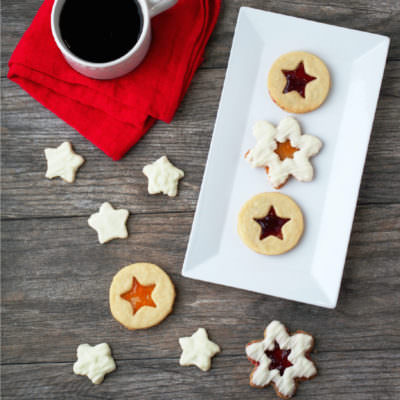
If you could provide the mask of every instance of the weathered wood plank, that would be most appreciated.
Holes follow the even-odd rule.
[[[191,210],[195,208],[224,77],[225,69],[212,69],[198,72],[190,89],[172,124],[158,123],[151,131],[129,154],[121,163],[113,163],[72,129],[32,99],[13,83],[2,78],[3,104],[2,138],[3,144],[3,218],[19,218],[52,216],[87,215],[97,208],[99,202],[110,199],[130,207],[132,212],[176,211]],[[350,5],[343,1],[324,6],[311,2],[296,1],[290,2],[294,15],[314,17],[317,13],[329,22],[339,21],[344,25],[358,27],[353,24],[375,24],[380,30],[394,35],[391,50],[391,58],[386,71],[360,195],[360,204],[371,203],[397,203],[400,181],[396,179],[399,149],[397,120],[400,110],[398,95],[400,91],[400,62],[394,52],[398,45],[399,17],[397,2],[377,3],[354,2]],[[288,1],[264,3],[260,1],[235,1],[224,5],[219,23],[208,48],[208,54],[203,68],[225,67],[238,8],[242,4],[275,11],[288,10]],[[165,152],[187,173],[181,185],[181,195],[175,200],[147,196],[146,191],[146,181],[141,172],[142,166]],[[43,178],[45,167],[43,152],[44,147],[57,145],[63,140],[71,140],[86,158],[87,162],[74,185],[67,185],[60,182],[49,182]],[[4,67],[12,50],[39,6],[40,0],[30,0],[31,8],[23,1],[6,2],[5,15],[7,22],[3,43],[2,61]],[[2,75],[6,74],[7,68],[3,68]],[[222,54],[223,60],[217,60]],[[383,16],[385,23],[378,16]]]
[[[296,0],[271,1],[257,0],[229,0],[222,8],[220,20],[206,50],[205,62],[202,67],[219,67],[227,65],[232,37],[240,7],[245,6],[312,20],[319,22],[390,36],[392,40],[389,59],[400,60],[400,23],[399,2],[393,1],[382,3],[378,1],[368,1],[362,0],[349,2],[345,0],[324,2]]]
[[[400,278],[398,269],[400,256],[400,215],[398,170],[400,145],[397,119],[400,113],[400,2],[393,0],[335,0],[323,3],[312,0],[232,0],[224,2],[220,19],[206,51],[205,59],[171,125],[158,123],[121,162],[115,164],[68,126],[5,78],[9,56],[43,0],[4,0],[2,10],[1,76],[2,96],[2,163],[3,207],[2,300],[2,399],[45,399],[78,398],[125,399],[131,397],[151,399],[243,399],[276,398],[273,391],[252,389],[248,385],[249,364],[244,355],[244,346],[249,340],[260,338],[266,323],[275,318],[284,321],[292,330],[303,329],[315,334],[318,377],[312,382],[300,385],[297,399],[389,400],[400,397]],[[243,5],[392,36],[392,41],[361,188],[338,306],[334,311],[182,278],[180,273],[216,114],[238,11]],[[174,312],[159,326],[146,331],[131,332],[121,327],[109,314],[107,294],[112,275],[122,266],[142,260],[158,263],[170,274],[178,290]],[[119,368],[99,386],[93,386],[87,378],[73,376],[72,369],[77,345],[83,342],[96,343],[109,341]],[[177,337],[191,334],[199,325],[207,328],[212,339],[221,345],[223,352],[213,360],[213,369],[208,373],[177,366],[180,353]],[[128,239],[101,246],[96,242],[96,233],[87,226],[87,217],[106,199],[131,211]],[[44,179],[44,148],[58,145],[62,140],[70,140],[87,160],[74,185]],[[143,165],[165,153],[186,173],[177,199],[146,195],[146,181],[141,172]]]
[[[224,70],[200,70],[197,75],[174,120],[170,125],[159,123],[134,147],[122,161],[115,163],[70,127],[32,99],[13,83],[5,82],[6,93],[3,103],[4,108],[2,141],[3,163],[2,173],[3,187],[3,218],[19,218],[51,216],[89,215],[104,201],[110,201],[129,208],[134,213],[149,212],[194,210],[196,204],[208,151],[225,72]],[[397,203],[400,190],[400,182],[397,178],[400,147],[397,118],[400,111],[399,102],[393,91],[393,85],[400,91],[400,79],[397,75],[400,65],[398,61],[397,66],[388,72],[386,87],[388,92],[380,100],[368,155],[360,197],[360,203]],[[166,153],[176,165],[184,170],[186,174],[180,185],[180,195],[175,199],[168,199],[163,196],[148,196],[147,191],[147,181],[141,171],[144,165],[154,160]],[[43,151],[44,147],[54,147],[66,139],[72,141],[77,151],[88,160],[81,169],[74,184],[66,184],[59,180],[50,181],[44,178],[46,164]]]
[[[242,5],[313,20],[320,22],[392,36],[390,59],[400,60],[400,41],[399,37],[400,9],[399,2],[395,0],[381,1],[370,1],[360,0],[349,2],[345,0],[337,0],[323,3],[316,1],[290,0],[271,1],[257,0],[231,0],[223,2],[219,20],[206,51],[203,68],[226,67],[228,59],[232,37],[239,9]],[[41,0],[18,1],[4,0],[3,17],[7,22],[7,28],[4,33],[3,40],[3,53],[10,54],[18,41],[29,25],[41,3]]]
[[[16,217],[60,215],[84,215],[94,210],[104,200],[123,204],[133,212],[194,210],[201,181],[218,104],[218,99],[222,83],[223,70],[216,74],[209,73],[195,84],[191,90],[195,97],[186,96],[185,104],[178,113],[175,121],[170,125],[158,123],[145,138],[138,143],[122,161],[115,163],[70,127],[28,97],[12,83],[7,86],[7,96],[4,100],[3,141],[3,217]],[[81,169],[74,185],[65,184],[61,181],[48,181],[44,176],[46,165],[43,148],[56,146],[64,140],[70,140],[75,145],[76,151],[83,155],[87,161]],[[181,181],[179,196],[175,199],[169,199],[164,196],[148,196],[147,191],[147,180],[142,173],[143,166],[165,154],[169,155],[170,160],[185,171],[185,178]],[[195,115],[190,119],[189,114]]]
[[[117,360],[117,370],[107,376],[101,386],[95,386],[85,377],[72,375],[72,360],[66,363],[11,365],[3,369],[5,382],[13,382],[12,386],[7,385],[3,387],[3,399],[46,399],[50,398],[87,399],[110,399],[114,400],[132,398],[153,400],[166,399],[176,400],[183,399],[203,400],[207,399],[277,399],[271,387],[263,389],[251,388],[248,383],[251,366],[243,354],[236,356],[227,356],[222,353],[214,358],[212,369],[207,374],[192,367],[184,368],[178,366],[178,354],[174,358],[147,360],[141,359]],[[313,355],[320,373],[314,380],[300,384],[297,391],[296,399],[335,400],[392,400],[400,396],[400,386],[397,372],[400,366],[400,354],[369,350],[345,352],[319,352]]]
[[[3,315],[3,363],[49,362],[70,360],[78,342],[98,342],[104,340],[112,343],[117,358],[145,358],[176,357],[178,336],[188,334],[199,326],[205,326],[222,346],[226,355],[239,355],[245,343],[262,332],[263,326],[271,319],[282,319],[293,329],[301,328],[314,334],[318,339],[318,351],[377,350],[400,349],[400,278],[398,274],[398,260],[400,256],[400,205],[386,206],[361,206],[356,217],[340,299],[336,310],[328,310],[243,291],[200,282],[181,277],[180,272],[192,219],[192,213],[141,215],[133,215],[129,220],[129,238],[104,245],[97,244],[95,232],[88,227],[85,218],[68,218],[7,221],[3,223],[3,240],[7,253],[3,255],[2,305]],[[113,275],[124,265],[143,260],[159,264],[170,274],[177,287],[177,299],[174,312],[163,324],[147,331],[129,332],[113,320],[108,309],[108,288]],[[160,346],[148,346],[154,339]],[[45,342],[47,351],[42,351]]]

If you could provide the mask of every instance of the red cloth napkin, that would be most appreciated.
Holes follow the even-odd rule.
[[[152,42],[149,53],[139,67],[124,77],[107,81],[94,80],[80,75],[67,64],[55,43],[51,33],[50,20],[51,8],[55,0],[45,0],[30,26],[18,44],[10,60],[8,77],[19,85],[33,97],[73,127],[113,159],[118,160],[141,138],[154,123],[156,118],[169,123],[188,87],[195,72],[202,60],[205,46],[214,27],[219,13],[221,0],[179,0],[174,7],[152,19]]]

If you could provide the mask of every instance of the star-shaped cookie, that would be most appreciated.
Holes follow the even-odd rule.
[[[181,366],[185,366],[194,365],[204,371],[209,370],[211,366],[211,358],[216,354],[220,352],[220,347],[216,344],[208,339],[207,333],[204,328],[200,328],[190,337],[179,338],[179,343],[182,349],[182,353],[179,362]]]
[[[171,197],[175,197],[177,195],[178,181],[184,176],[184,172],[176,167],[170,162],[166,156],[163,156],[151,164],[147,165],[143,168],[143,172],[148,179],[148,190],[149,194],[153,194],[162,193],[167,195]]]
[[[78,375],[85,375],[95,384],[99,384],[104,380],[104,376],[116,369],[116,365],[111,355],[111,349],[107,343],[102,343],[91,347],[89,344],[82,344],[77,347],[77,360],[73,366],[73,372]]]
[[[56,148],[47,148],[44,150],[47,164],[46,178],[51,179],[57,177],[61,177],[65,181],[69,183],[74,182],[76,173],[79,168],[84,162],[84,158],[74,152],[70,142],[64,142]]]
[[[114,239],[119,238],[123,239],[128,237],[128,234],[126,226],[126,222],[129,215],[129,211],[125,209],[119,209],[117,210],[112,207],[110,203],[106,202],[100,206],[99,212],[92,214],[88,220],[89,226],[97,231],[98,235],[98,241],[102,244]]]

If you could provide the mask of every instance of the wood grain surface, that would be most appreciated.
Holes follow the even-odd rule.
[[[396,0],[334,0],[323,2],[316,0],[228,0],[224,2],[219,21],[206,50],[205,58],[171,124],[158,123],[120,162],[113,162],[72,129],[6,78],[10,55],[41,4],[40,0],[2,0],[1,82],[2,98],[2,265],[1,286],[2,296],[1,397],[5,399],[244,399],[276,399],[273,389],[254,389],[247,384],[251,366],[244,354],[244,346],[248,341],[261,338],[266,324],[273,319],[280,319],[292,330],[302,329],[315,335],[316,347],[313,356],[320,374],[312,381],[300,384],[296,399],[357,400],[390,400],[400,398],[400,127],[400,2]],[[200,187],[238,12],[240,6],[248,6],[391,36],[391,45],[361,187],[338,305],[334,311],[184,278],[180,274]],[[177,297],[173,313],[160,325],[149,330],[132,332],[123,328],[112,318],[108,308],[108,289],[113,275],[122,267],[136,261],[157,263],[169,273],[177,288]],[[104,341],[110,343],[118,368],[96,387],[85,377],[76,376],[71,372],[79,343],[97,344]],[[110,201],[114,206],[128,208],[131,213],[128,223],[129,239],[98,245],[95,232],[87,226],[87,218],[104,201]],[[177,199],[148,195],[142,166],[165,153],[185,174]],[[211,339],[221,346],[222,352],[213,359],[212,369],[205,373],[193,367],[180,368],[178,337],[190,335],[200,326],[207,328]],[[43,149],[55,146],[68,139],[86,160],[73,185],[44,178],[46,166]]]

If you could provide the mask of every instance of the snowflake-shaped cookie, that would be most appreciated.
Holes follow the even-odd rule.
[[[246,353],[248,358],[255,366],[250,376],[250,386],[264,387],[272,383],[278,396],[282,398],[287,399],[293,396],[297,387],[297,381],[310,379],[314,377],[317,373],[316,367],[309,357],[309,354],[312,350],[314,343],[313,337],[307,333],[299,330],[290,336],[285,326],[278,321],[272,321],[265,330],[263,340],[249,343],[246,347]]]
[[[281,120],[277,127],[266,121],[260,121],[256,122],[253,128],[253,134],[257,141],[256,146],[247,153],[245,157],[253,167],[263,167],[267,168],[268,177],[271,183],[274,188],[279,188],[286,182],[290,175],[301,181],[311,181],[313,177],[313,167],[309,160],[309,158],[318,153],[322,146],[322,142],[316,137],[311,135],[301,134],[301,129],[297,120],[292,117],[287,117]]]
[[[73,372],[78,375],[87,375],[90,380],[95,384],[100,384],[104,379],[105,374],[109,373],[115,370],[116,366],[111,354],[111,349],[107,343],[102,343],[95,346],[91,346],[88,344],[82,344],[77,347],[77,360],[74,364],[73,368]]]
[[[57,177],[61,177],[65,181],[69,183],[74,182],[76,173],[79,168],[84,162],[84,158],[74,152],[70,142],[64,142],[56,148],[45,148],[45,156],[47,161],[47,165],[46,178],[51,179]]]
[[[219,346],[215,343],[209,340],[205,328],[200,328],[190,337],[179,338],[179,343],[182,349],[182,353],[179,362],[181,366],[185,366],[194,365],[204,371],[210,370],[211,364],[211,358],[216,354],[220,352]]]
[[[128,237],[128,232],[126,226],[126,222],[129,215],[129,211],[125,209],[119,209],[117,210],[112,207],[110,203],[106,202],[100,206],[99,212],[92,214],[88,220],[89,226],[97,231],[98,235],[98,241],[102,244],[114,239],[119,238],[124,239]]]
[[[153,194],[162,193],[172,197],[176,196],[177,194],[178,181],[184,176],[184,172],[176,167],[170,162],[166,156],[163,156],[151,164],[147,165],[143,168],[143,172],[148,179],[148,190],[149,194]]]

